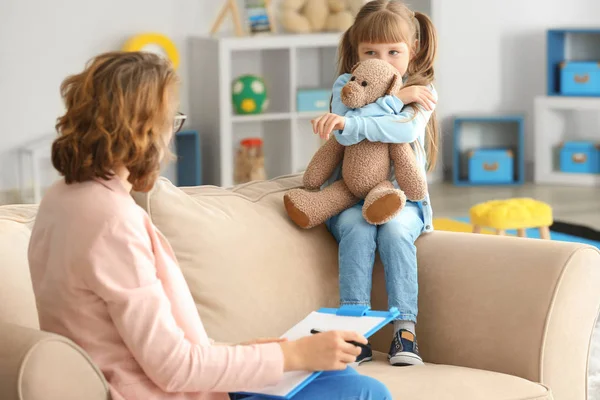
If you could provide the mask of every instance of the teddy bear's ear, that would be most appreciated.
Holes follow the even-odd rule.
[[[386,92],[386,95],[397,95],[402,85],[402,80],[399,76],[398,74],[394,74],[394,75],[390,84]]]
[[[360,62],[357,62],[352,68],[350,73],[352,74],[360,64]]]

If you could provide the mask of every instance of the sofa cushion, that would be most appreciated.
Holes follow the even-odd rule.
[[[2,257],[0,265],[0,321],[8,322],[19,325],[32,328],[39,328],[37,312],[28,264],[27,253],[28,245],[31,229],[37,210],[37,206],[20,205],[22,206],[0,206],[0,253]]]
[[[375,361],[363,364],[357,369],[361,374],[373,377],[385,383],[397,399],[426,400],[454,400],[460,398],[460,400],[507,400],[533,400],[552,399],[552,394],[546,387],[515,376],[481,370],[443,365],[428,364],[424,366],[399,368],[390,366],[387,360],[387,355],[375,352],[374,355]],[[459,392],[461,397],[456,397]]]
[[[313,234],[307,235],[289,221],[282,205],[282,197],[287,189],[301,185],[301,178],[295,177],[254,183],[229,190],[213,187],[177,188],[165,179],[159,180],[150,194],[133,194],[137,202],[148,211],[154,224],[169,239],[190,288],[207,331],[211,338],[220,341],[235,342],[254,337],[280,335],[309,313],[322,306],[334,307],[338,305],[337,245],[324,226],[315,228]]]

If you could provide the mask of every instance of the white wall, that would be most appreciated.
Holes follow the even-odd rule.
[[[118,49],[128,36],[145,31],[156,31],[171,36],[180,50],[183,60],[180,70],[184,83],[181,108],[186,112],[188,95],[185,83],[191,70],[185,62],[189,35],[206,35],[223,2],[214,0],[52,0],[0,0],[0,191],[17,187],[15,148],[40,136],[52,134],[56,117],[63,111],[58,89],[65,75],[79,71],[90,57],[100,52]],[[572,0],[568,6],[564,1],[552,0],[434,0],[433,12],[440,36],[440,54],[438,72],[438,90],[441,96],[439,112],[446,125],[446,146],[450,144],[451,132],[447,126],[448,117],[456,113],[514,111],[527,113],[530,133],[533,96],[545,93],[545,29],[556,26],[600,25],[600,3],[596,0]],[[223,30],[230,31],[231,24],[226,23]],[[533,154],[529,141],[528,155]],[[172,168],[166,175],[173,177]]]
[[[452,136],[450,117],[456,114],[511,112],[524,113],[527,119],[526,132],[526,159],[533,162],[533,97],[546,94],[546,51],[545,30],[556,27],[600,26],[600,2],[596,0],[572,0],[568,3],[557,0],[505,0],[501,1],[481,0],[437,0],[434,12],[439,17],[436,21],[440,39],[437,89],[440,96],[439,116],[444,122],[444,155],[449,165]],[[589,129],[600,129],[597,123]]]

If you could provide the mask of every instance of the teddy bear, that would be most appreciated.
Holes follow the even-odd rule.
[[[280,21],[282,25],[288,32],[297,33],[309,33],[327,31],[335,32],[340,31],[344,31],[352,25],[354,18],[364,3],[364,0],[283,0],[281,7]]]
[[[331,137],[315,154],[308,166],[303,177],[304,188],[291,189],[284,196],[284,205],[289,216],[299,227],[307,229],[320,225],[333,216],[357,204],[364,198],[362,209],[365,220],[374,225],[381,225],[393,219],[403,208],[407,200],[420,201],[426,197],[427,189],[426,177],[419,167],[411,144],[389,144],[364,140],[357,144],[346,147],[338,143],[335,137]],[[387,62],[376,59],[370,59],[357,63],[352,70],[352,76],[341,92],[342,102],[351,109],[357,109],[374,102],[383,95],[397,95],[402,86],[402,78],[399,72]],[[341,179],[320,190],[341,163]],[[390,173],[392,164],[394,168],[394,175],[400,189],[396,189],[390,180]]]

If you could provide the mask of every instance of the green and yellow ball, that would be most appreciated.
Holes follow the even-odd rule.
[[[269,101],[265,82],[261,77],[254,75],[244,75],[235,79],[232,84],[232,98],[234,109],[237,114],[259,114],[263,112],[267,109]]]

